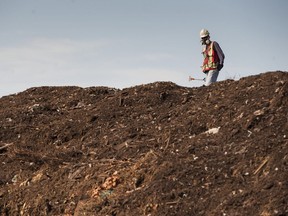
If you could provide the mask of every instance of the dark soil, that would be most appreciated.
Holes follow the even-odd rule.
[[[105,87],[45,87],[31,88],[18,94],[7,96],[0,98],[0,215],[79,215],[122,216],[148,215],[153,216],[172,215],[187,216],[196,215],[235,216],[239,215],[281,216],[288,215],[288,73],[277,71],[243,78],[238,81],[228,80],[216,83],[208,87],[189,88],[178,86],[171,82],[159,82],[127,88],[122,90]]]

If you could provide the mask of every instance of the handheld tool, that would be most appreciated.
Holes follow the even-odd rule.
[[[189,77],[189,81],[197,80],[198,81],[204,81],[205,83],[205,78],[201,79],[194,78],[190,76]]]

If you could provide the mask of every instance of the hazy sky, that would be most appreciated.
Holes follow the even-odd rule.
[[[222,48],[226,56],[224,67],[220,73],[219,80],[231,78],[237,79],[247,76],[275,70],[288,71],[288,47],[287,43],[288,33],[288,0],[282,0],[171,0],[0,0],[0,97],[6,95],[23,91],[30,87],[47,86],[66,86],[70,85],[83,87],[96,86],[105,86],[119,88],[124,88],[159,81],[170,81],[182,86],[194,87],[204,84],[199,81],[188,82],[189,75],[199,78],[204,77],[200,67],[202,63],[201,48],[199,33],[202,28],[207,28],[211,34],[211,39],[217,41]]]

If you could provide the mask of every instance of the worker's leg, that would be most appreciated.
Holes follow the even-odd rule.
[[[218,75],[219,75],[219,71],[217,69],[215,70],[210,70],[207,74],[206,81],[205,85],[208,86],[212,83],[217,81]]]

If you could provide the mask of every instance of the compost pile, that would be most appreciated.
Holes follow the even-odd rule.
[[[79,215],[128,216],[143,215],[150,216],[177,215],[182,216],[203,215],[259,215],[264,216],[288,214],[288,72],[275,71],[243,78],[237,81],[227,80],[212,84],[208,87],[189,88],[179,86],[171,82],[158,82],[122,89],[103,87],[42,87],[32,88],[20,93],[2,97],[0,101],[0,215]]]

